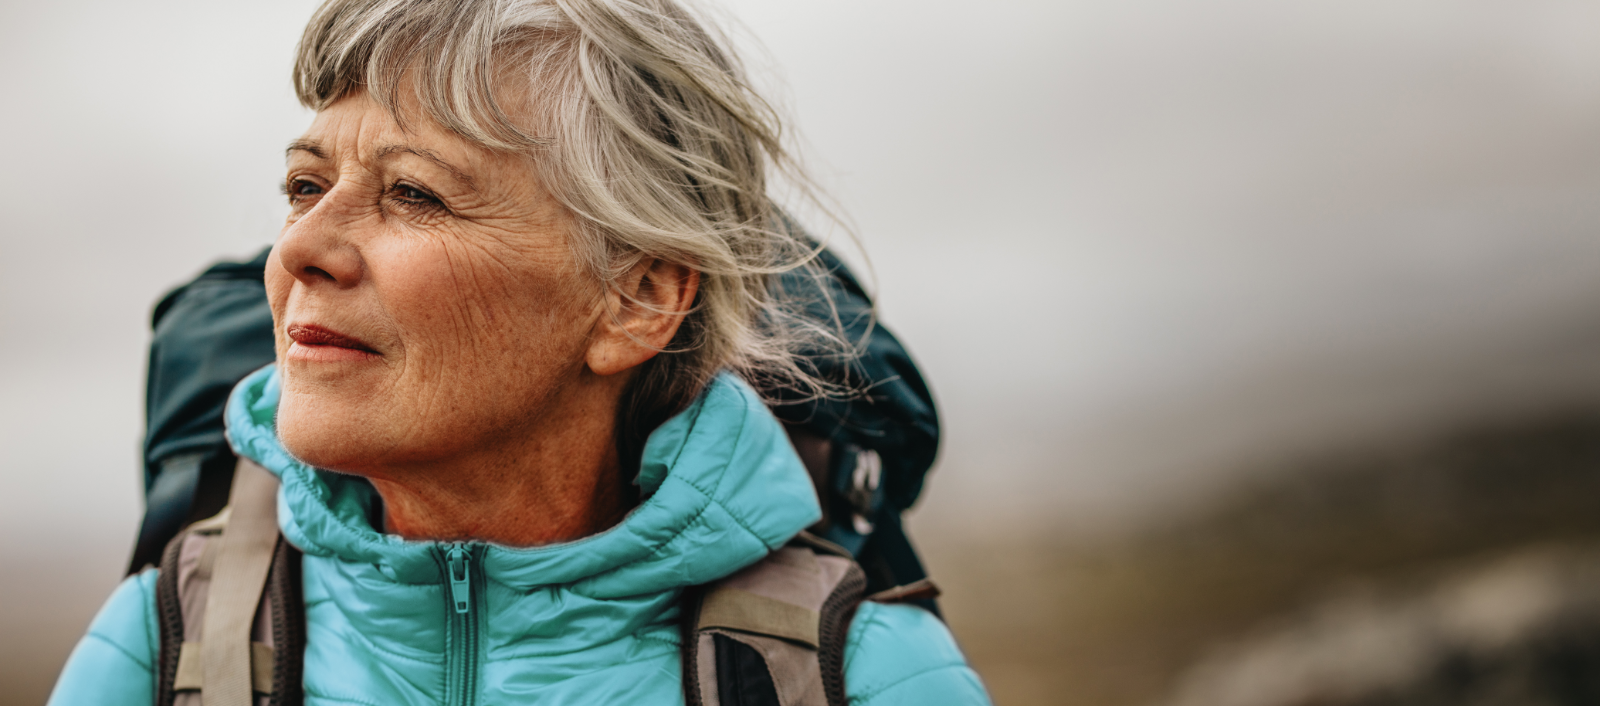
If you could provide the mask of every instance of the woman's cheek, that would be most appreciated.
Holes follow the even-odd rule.
[[[289,343],[284,328],[284,318],[288,299],[293,280],[292,276],[283,268],[274,247],[267,261],[264,274],[264,284],[274,325],[275,350],[280,362],[287,349]]]

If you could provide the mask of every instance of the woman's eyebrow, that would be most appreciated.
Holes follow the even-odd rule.
[[[304,151],[309,153],[318,158],[327,159],[327,154],[318,141],[306,139],[297,139],[290,142],[285,151],[286,157],[290,154],[296,151]]]
[[[447,172],[460,183],[470,189],[476,189],[473,177],[462,170],[449,163],[430,150],[404,145],[384,145],[375,150],[372,159],[376,162],[396,154],[411,154],[426,159]]]

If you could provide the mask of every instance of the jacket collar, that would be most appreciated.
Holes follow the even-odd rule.
[[[654,431],[645,444],[638,482],[643,500],[617,527],[576,541],[532,548],[485,545],[483,567],[489,578],[522,591],[559,584],[594,598],[633,596],[709,582],[755,562],[820,518],[820,509],[810,479],[779,424],[752,389],[737,377],[724,372],[685,410]],[[313,468],[292,457],[277,440],[274,421],[280,394],[279,376],[272,364],[246,377],[233,391],[225,416],[234,452],[253,460],[279,477],[278,518],[286,539],[307,554],[372,565],[385,577],[405,584],[433,584],[442,580],[435,559],[441,543],[409,541],[376,531],[371,520],[378,499],[371,485],[362,478]]]

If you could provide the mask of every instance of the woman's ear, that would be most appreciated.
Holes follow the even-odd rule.
[[[698,290],[700,272],[690,267],[649,257],[640,262],[605,293],[605,305],[611,315],[602,315],[588,349],[586,363],[594,373],[605,376],[627,371],[647,361],[669,345],[692,306]]]

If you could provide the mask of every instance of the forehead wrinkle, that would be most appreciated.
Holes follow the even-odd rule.
[[[373,152],[373,162],[381,161],[396,154],[411,154],[429,161],[449,173],[455,179],[463,185],[475,191],[476,187],[474,178],[469,174],[449,163],[430,150],[407,145],[389,144],[378,148]]]

